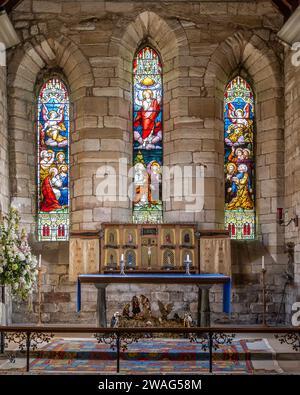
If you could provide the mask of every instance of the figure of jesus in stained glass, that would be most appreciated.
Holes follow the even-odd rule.
[[[139,51],[136,56],[133,63],[133,137],[134,185],[135,195],[133,201],[133,218],[135,222],[144,223],[154,223],[162,221],[161,175],[161,171],[163,155],[162,148],[163,131],[162,124],[162,68],[159,56],[152,48],[146,46]]]
[[[136,105],[140,106],[138,111],[136,113],[134,124],[135,129],[134,134],[134,138],[139,144],[138,149],[148,149],[162,148],[156,145],[162,140],[162,133],[160,115],[160,102],[161,98],[158,94],[156,98],[154,98],[154,93],[149,89],[145,89],[147,90],[142,91],[142,95],[143,101],[139,100],[138,93],[137,93],[135,101]]]

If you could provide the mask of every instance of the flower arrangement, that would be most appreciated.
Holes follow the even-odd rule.
[[[18,299],[27,300],[31,299],[36,286],[38,272],[37,267],[37,260],[35,256],[31,254],[31,249],[28,243],[26,231],[23,228],[20,234],[19,227],[20,217],[19,213],[16,209],[11,207],[7,216],[4,217],[2,222],[0,225],[0,284],[5,285],[11,285],[11,295]]]

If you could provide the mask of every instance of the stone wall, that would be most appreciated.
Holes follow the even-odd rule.
[[[0,47],[0,181],[0,221],[2,216],[8,212],[9,204],[9,173],[8,140],[7,117],[7,81],[6,58],[5,52],[2,52]],[[11,323],[12,315],[12,308],[11,297],[10,299],[8,288],[6,288],[6,298],[5,296],[6,304],[4,305],[1,300],[0,307],[0,323],[5,324]]]
[[[300,134],[299,130],[300,122],[300,67],[296,52],[286,48],[285,55],[285,167],[284,165],[285,173],[285,220],[286,222],[297,215],[300,216],[300,161],[299,157],[300,149]],[[300,300],[300,227],[295,227],[292,222],[285,230],[285,234],[286,242],[291,242],[295,243],[295,247],[294,281],[288,288],[286,303],[286,310],[288,314],[290,323],[291,308],[293,303]]]
[[[155,47],[161,55],[164,68],[164,161],[166,165],[206,164],[204,188],[204,210],[197,213],[185,211],[183,205],[172,197],[165,207],[165,221],[197,221],[205,229],[223,228],[224,218],[223,149],[223,93],[227,82],[239,72],[253,83],[257,104],[257,189],[258,238],[260,242],[256,255],[246,259],[240,253],[233,265],[235,289],[234,310],[236,318],[247,322],[251,313],[257,318],[261,311],[261,300],[250,298],[259,291],[260,253],[267,255],[268,279],[271,289],[278,289],[282,281],[280,276],[285,260],[283,253],[284,233],[276,224],[276,211],[283,201],[284,171],[283,108],[282,47],[276,40],[276,33],[282,24],[282,17],[269,1],[238,2],[162,1],[50,1],[24,0],[12,13],[13,23],[22,39],[22,44],[9,55],[9,122],[11,146],[11,186],[13,202],[21,209],[23,222],[31,232],[33,244],[35,240],[36,189],[35,182],[35,100],[39,81],[53,72],[64,75],[69,85],[72,105],[71,170],[71,221],[73,230],[99,229],[102,222],[131,220],[131,209],[129,201],[103,202],[97,199],[97,190],[100,180],[98,169],[104,166],[105,172],[114,171],[119,172],[119,159],[126,158],[130,166],[132,155],[131,111],[132,77],[132,59],[139,46],[146,41]],[[68,244],[35,243],[35,251],[42,251],[47,269],[44,291],[46,321],[76,320],[75,307],[75,285],[67,282]],[[80,316],[83,321],[94,321],[95,292],[91,287],[84,293],[85,309]],[[213,309],[218,313],[221,305],[218,294],[212,294]],[[278,309],[278,295],[270,298],[270,309]],[[239,248],[242,252],[251,250],[251,243],[241,243]],[[120,177],[127,182],[125,171]],[[23,319],[21,312],[15,319]]]
[[[7,74],[5,65],[0,64],[0,177],[1,181],[0,186],[0,212],[6,213],[8,208],[9,202],[9,174],[8,151],[8,141],[7,118],[7,99],[6,78]]]
[[[197,304],[198,292],[197,287],[189,285],[181,286],[179,289],[178,285],[172,285],[156,284],[155,286],[148,284],[140,285],[132,284],[126,287],[119,285],[114,286],[110,285],[107,289],[107,308],[109,312],[114,312],[118,311],[121,312],[125,304],[131,302],[133,296],[137,296],[144,295],[151,301],[151,310],[154,317],[158,318],[161,316],[158,301],[161,301],[165,306],[172,303],[172,309],[169,318],[173,318],[176,313],[182,318],[185,310],[190,309],[195,321],[197,317]],[[108,313],[108,321],[111,317]],[[116,294],[118,294],[119,298],[116,298]]]

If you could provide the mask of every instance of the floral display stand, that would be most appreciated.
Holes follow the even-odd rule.
[[[21,220],[18,212],[15,208],[11,207],[7,215],[0,219],[0,309],[0,325],[8,325],[12,323],[12,299],[23,301],[28,301],[29,308],[32,304],[33,293],[36,287],[38,270],[36,257],[31,254],[31,250],[27,238],[27,234],[24,229],[20,230],[19,224]],[[1,334],[1,350],[2,352],[3,340]]]
[[[1,301],[0,310],[0,321],[1,325],[10,325],[12,322],[12,300],[10,287],[8,286],[2,285],[4,286],[0,286]]]
[[[0,307],[0,325],[11,325],[12,323],[12,302],[11,291],[10,286],[1,285],[0,288],[0,296],[1,300]],[[1,333],[0,338],[0,353],[4,353],[4,334]]]

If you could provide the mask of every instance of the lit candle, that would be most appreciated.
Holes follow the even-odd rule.
[[[262,270],[265,270],[265,267],[264,256],[262,256]]]
[[[124,254],[122,252],[121,257],[121,261],[124,261]]]
[[[190,262],[189,254],[187,254],[187,261]]]
[[[41,254],[39,254],[39,258],[38,267],[40,270],[42,265],[41,260]]]

